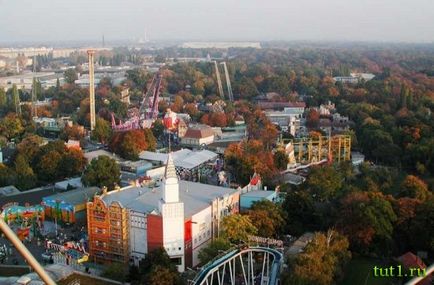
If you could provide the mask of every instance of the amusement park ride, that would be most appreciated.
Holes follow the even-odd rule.
[[[161,91],[162,74],[158,71],[154,76],[148,88],[143,93],[143,99],[139,108],[133,108],[129,109],[128,114],[128,119],[123,122],[120,119],[118,124],[116,124],[116,120],[112,112],[112,129],[115,131],[125,131],[144,128],[150,128],[152,124],[156,119],[158,115],[158,108],[159,98]]]
[[[344,161],[349,161],[351,158],[351,137],[348,135],[336,135],[334,136],[320,136],[316,138],[305,138],[289,140],[289,142],[284,146],[285,152],[288,156],[288,168],[283,172],[292,172],[315,165],[332,162],[333,161],[339,162]],[[283,139],[281,142],[283,147]]]

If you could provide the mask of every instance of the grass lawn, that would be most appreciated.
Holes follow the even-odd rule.
[[[373,267],[377,265],[378,266],[383,266],[379,260],[359,257],[352,259],[345,269],[345,276],[343,280],[338,285],[381,285],[394,284],[395,279],[389,278],[375,278],[373,275]]]

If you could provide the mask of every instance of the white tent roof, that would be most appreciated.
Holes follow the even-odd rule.
[[[194,151],[187,149],[182,149],[171,154],[173,158],[175,166],[187,169],[192,169],[208,161],[216,158],[219,154],[206,150]],[[140,159],[151,161],[158,161],[165,164],[167,160],[168,154],[164,153],[160,153],[144,151],[139,154]]]

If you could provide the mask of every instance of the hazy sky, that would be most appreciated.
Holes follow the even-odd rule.
[[[146,29],[150,39],[223,40],[336,40],[434,42],[434,0],[150,0],[0,0],[0,42],[19,41],[29,41],[100,40],[103,33],[107,41],[122,39],[144,38]]]

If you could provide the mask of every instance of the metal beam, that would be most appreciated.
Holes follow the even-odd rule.
[[[48,285],[56,285],[56,284],[43,268],[19,239],[15,234],[9,227],[5,222],[3,216],[0,216],[0,228],[7,238],[11,241],[14,246],[20,253],[25,259],[32,268],[39,276],[43,282],[44,282]]]

